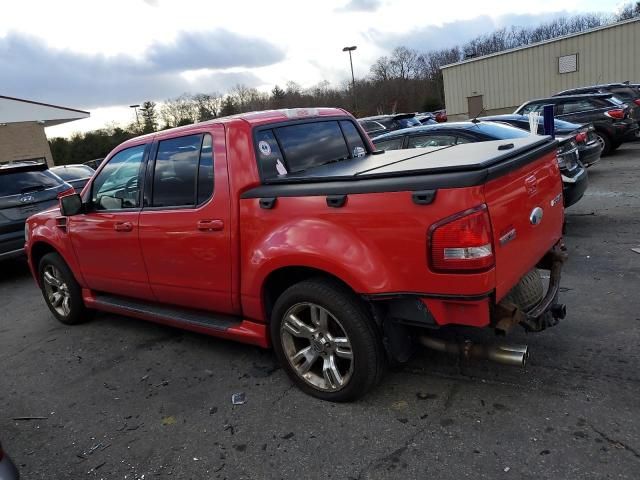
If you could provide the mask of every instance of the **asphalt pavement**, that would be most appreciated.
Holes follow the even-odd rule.
[[[481,361],[464,363],[443,354],[421,350],[407,366],[389,372],[379,387],[362,400],[351,404],[330,404],[308,397],[292,386],[269,351],[110,314],[100,314],[89,323],[69,328],[53,320],[22,259],[0,263],[0,439],[26,479],[150,479],[282,479],[305,478],[344,479],[432,478],[437,479],[640,479],[640,255],[630,249],[640,247],[640,143],[623,145],[617,153],[589,169],[590,185],[583,200],[567,211],[566,243],[571,257],[564,270],[561,299],[567,304],[568,317],[558,326],[538,334],[512,333],[506,340],[530,345],[531,358],[526,371]],[[245,393],[246,403],[232,406],[233,393]]]

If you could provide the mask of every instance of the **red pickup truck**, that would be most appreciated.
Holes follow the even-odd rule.
[[[284,369],[298,386],[311,395],[336,402],[355,399],[376,384],[387,360],[404,361],[415,343],[468,355],[479,355],[510,363],[523,363],[527,351],[450,343],[436,335],[447,325],[488,328],[504,333],[516,324],[534,332],[556,323],[565,313],[557,298],[563,256],[561,242],[563,219],[562,186],[556,159],[556,142],[546,136],[413,150],[377,151],[353,117],[341,109],[320,108],[259,112],[218,119],[143,136],[124,142],[107,157],[81,194],[62,197],[60,207],[30,217],[25,230],[29,266],[55,318],[70,325],[86,320],[93,309],[113,312],[264,347],[272,346]],[[546,294],[537,269],[551,270]]]

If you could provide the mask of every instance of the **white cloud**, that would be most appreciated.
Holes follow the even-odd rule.
[[[33,98],[49,103],[61,100],[70,107],[85,108],[114,106],[178,95],[184,91],[223,90],[236,81],[266,89],[291,79],[307,87],[324,80],[339,84],[350,77],[349,62],[342,49],[345,45],[358,45],[353,57],[356,76],[365,76],[375,59],[401,43],[424,50],[462,43],[470,34],[483,33],[506,21],[545,19],[554,12],[584,13],[592,11],[615,11],[620,0],[538,0],[534,2],[505,2],[501,0],[430,2],[411,0],[325,0],[321,2],[242,0],[231,2],[213,2],[209,0],[112,0],[108,2],[89,2],[85,0],[58,0],[54,2],[21,0],[4,3],[0,20],[0,94]],[[181,70],[198,69],[198,74],[185,76]]]

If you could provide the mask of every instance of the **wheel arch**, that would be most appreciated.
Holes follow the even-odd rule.
[[[39,265],[41,260],[46,254],[51,253],[56,253],[60,255],[64,259],[62,255],[54,246],[49,243],[45,241],[39,240],[34,243],[31,247],[29,256],[30,266],[35,278],[37,283],[41,286],[40,283],[40,279],[38,273]]]
[[[336,275],[325,270],[313,267],[298,265],[296,266],[287,266],[278,268],[269,273],[264,280],[261,293],[261,300],[266,322],[269,323],[273,307],[277,299],[290,287],[305,280],[312,278],[323,278],[328,279],[337,283],[357,295],[356,291],[352,286]]]

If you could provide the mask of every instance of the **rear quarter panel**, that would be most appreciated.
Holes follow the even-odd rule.
[[[259,208],[259,199],[240,199],[241,247],[241,289],[244,312],[251,318],[264,318],[260,309],[263,283],[270,273],[282,267],[301,266],[322,270],[339,278],[360,294],[416,293],[466,295],[480,295],[493,290],[495,280],[493,270],[476,274],[458,275],[434,273],[429,268],[427,248],[428,229],[432,224],[448,216],[484,203],[483,186],[439,190],[434,201],[429,205],[415,205],[412,200],[412,191],[401,192],[350,194],[345,205],[340,208],[327,207],[325,196],[290,197],[278,198],[275,207],[269,210]]]

